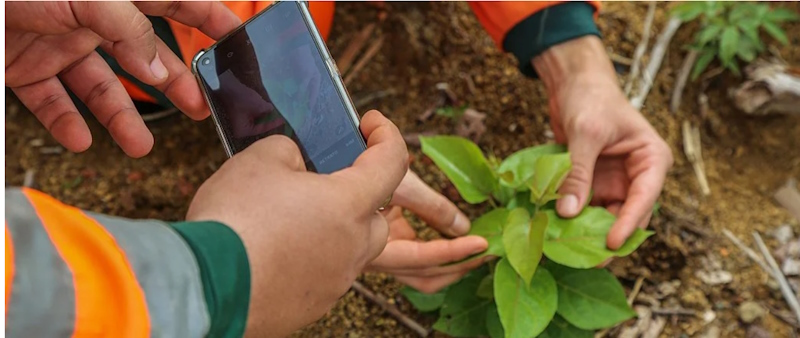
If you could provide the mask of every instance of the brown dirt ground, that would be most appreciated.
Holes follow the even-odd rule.
[[[744,300],[755,300],[785,312],[785,301],[766,285],[766,275],[719,234],[725,227],[752,245],[750,231],[765,232],[785,222],[800,230],[799,223],[774,203],[771,193],[789,177],[800,178],[800,117],[751,118],[735,111],[726,98],[725,89],[739,80],[725,75],[713,81],[708,91],[712,113],[701,120],[695,101],[698,85],[688,85],[680,112],[670,114],[667,107],[674,77],[685,53],[681,46],[691,40],[692,26],[682,27],[673,42],[642,112],[672,147],[677,162],[669,175],[661,201],[663,212],[651,225],[659,233],[631,257],[615,261],[610,268],[629,289],[638,276],[646,277],[643,293],[651,292],[660,282],[681,279],[675,303],[700,311],[715,309],[723,337],[744,337],[746,325],[738,321],[736,307]],[[447,81],[458,96],[478,110],[488,113],[487,131],[480,143],[482,148],[503,157],[522,147],[546,142],[547,100],[542,83],[521,77],[511,56],[499,52],[464,3],[388,3],[389,16],[376,33],[386,39],[384,47],[348,88],[356,101],[378,91],[392,90],[396,93],[360,107],[361,112],[374,108],[384,112],[404,131],[433,130],[447,134],[450,121],[438,116],[421,126],[415,118],[435,101],[434,84]],[[10,97],[6,115],[6,186],[22,185],[25,170],[36,169],[36,187],[69,204],[94,211],[137,218],[181,219],[196,188],[226,159],[210,120],[196,124],[183,116],[151,124],[156,142],[154,152],[138,161],[126,157],[96,122],[90,123],[94,137],[92,149],[82,154],[43,154],[35,143],[44,141],[46,147],[58,145],[30,114]],[[297,337],[413,337],[413,333],[368,301],[351,291],[322,320],[301,332]],[[598,20],[608,46],[615,54],[630,57],[640,38],[646,3],[607,3]],[[701,124],[703,153],[713,194],[702,198],[694,174],[682,151],[680,126],[684,118]],[[357,31],[377,16],[377,8],[355,3],[342,3],[337,10],[330,49],[337,56]],[[722,287],[706,286],[693,275],[702,265],[701,258],[710,254],[721,260],[724,268],[734,274],[733,282]],[[388,276],[368,275],[362,278],[366,285],[386,297],[424,324],[431,324],[431,319],[417,315],[397,292],[400,286]],[[452,187],[437,169],[414,148],[412,168],[434,187],[453,197]],[[705,330],[701,318],[672,316],[662,337],[694,336]],[[783,59],[800,65],[800,23],[786,26],[792,44],[778,49]],[[770,314],[757,323],[777,337],[789,337],[791,328]],[[666,5],[661,5],[657,13],[654,34],[666,23]],[[471,215],[479,214],[481,208],[461,205]],[[697,235],[693,228],[706,228],[710,235]],[[800,13],[800,3],[783,4]]]

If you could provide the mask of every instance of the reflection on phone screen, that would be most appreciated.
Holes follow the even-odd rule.
[[[197,68],[207,88],[221,128],[234,154],[242,150],[257,140],[275,134],[281,134],[290,137],[299,145],[308,169],[322,173],[330,173],[350,165],[363,150],[361,137],[327,68],[326,64],[296,3],[281,1],[203,56]]]

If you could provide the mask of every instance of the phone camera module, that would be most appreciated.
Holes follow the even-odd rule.
[[[208,58],[204,58],[202,61],[202,65],[205,65],[206,66],[210,64],[210,59]]]

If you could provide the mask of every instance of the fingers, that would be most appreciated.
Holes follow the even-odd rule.
[[[43,81],[12,89],[20,100],[36,117],[57,141],[70,151],[79,152],[87,150],[92,142],[91,133],[85,121],[77,109],[60,81],[55,76]]]
[[[258,168],[258,170],[279,170],[283,168],[293,171],[302,172],[306,171],[305,163],[298,146],[293,140],[283,135],[273,135],[257,141],[252,144],[236,155],[231,159],[241,158],[252,159],[257,162],[264,163],[266,168]]]
[[[424,242],[409,240],[398,240],[390,242],[379,257],[371,265],[377,269],[383,271],[391,271],[417,269],[435,267],[460,260],[472,255],[485,251],[488,246],[487,240],[479,236],[467,236],[449,240],[435,240]],[[441,267],[443,269],[457,267],[458,265]]]
[[[440,276],[430,277],[400,276],[395,276],[396,280],[402,283],[410,286],[423,293],[432,294],[437,292],[461,279],[461,278],[470,271],[468,270],[463,271]]]
[[[636,164],[644,169],[641,173],[635,176],[631,183],[628,196],[621,208],[617,218],[609,233],[607,240],[607,245],[610,249],[614,250],[618,249],[633,232],[636,228],[647,224],[653,207],[661,191],[669,164],[661,160],[658,155],[653,155],[654,160],[640,162]],[[636,160],[635,154],[632,154],[633,159]],[[636,151],[649,151],[645,149]]]
[[[557,210],[560,216],[565,217],[573,217],[577,215],[585,204],[591,187],[595,165],[597,159],[602,149],[603,143],[598,141],[598,137],[593,137],[589,134],[575,133],[569,141],[568,147],[572,164],[572,169],[560,188],[559,192],[563,197],[557,201]]]
[[[443,234],[454,237],[464,235],[469,232],[470,227],[470,223],[467,217],[459,210],[455,204],[431,188],[426,184],[414,173],[409,169],[400,185],[395,192],[393,197],[392,204],[400,206],[409,210],[417,215],[430,226]]]
[[[105,127],[127,155],[135,158],[144,156],[152,149],[154,141],[153,136],[144,123],[123,86],[109,66],[95,51],[60,74],[60,78],[93,113],[101,124]]]
[[[367,208],[370,213],[383,205],[387,198],[391,196],[402,180],[408,168],[408,155],[405,143],[397,127],[377,111],[371,111],[363,116],[361,123],[361,130],[367,141],[367,149],[356,160],[353,165],[333,174],[333,176],[344,179],[344,184],[348,185],[348,190],[356,193],[356,200],[362,201],[359,205]]]
[[[386,247],[389,235],[389,227],[385,218],[378,213],[376,211],[371,219],[369,243],[367,253],[367,258],[364,262],[365,266],[380,256]]]
[[[79,25],[90,29],[109,43],[109,49],[121,66],[132,75],[146,84],[153,85],[160,84],[168,78],[168,71],[157,54],[156,36],[149,20],[136,6],[129,2],[72,2],[71,6],[73,14]]]
[[[167,69],[169,74],[168,78],[162,83],[155,86],[158,90],[164,93],[177,108],[192,119],[197,120],[202,120],[210,115],[210,111],[201,92],[196,80],[184,63],[178,58],[160,38],[157,38],[157,44],[159,56]]]
[[[145,14],[153,16],[164,16],[191,27],[195,27],[214,40],[218,40],[239,26],[243,21],[221,2],[217,1],[178,1],[156,2],[144,1],[134,3],[139,10]]]

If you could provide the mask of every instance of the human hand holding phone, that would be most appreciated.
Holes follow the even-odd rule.
[[[213,220],[226,224],[240,236],[247,251],[251,272],[251,293],[246,336],[285,336],[323,316],[348,289],[365,266],[382,252],[389,236],[386,219],[376,211],[399,185],[407,171],[407,150],[399,130],[376,110],[363,115],[361,130],[367,140],[368,147],[350,167],[326,176],[305,171],[304,160],[295,142],[284,136],[271,136],[256,142],[224,163],[198,190],[189,208],[186,220]]]

